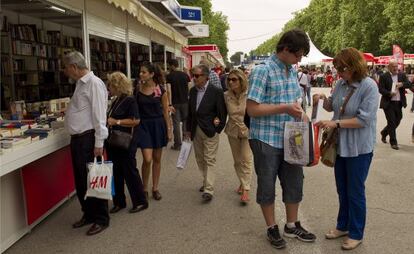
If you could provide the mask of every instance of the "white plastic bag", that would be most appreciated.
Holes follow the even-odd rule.
[[[313,127],[312,123],[308,122],[285,122],[284,137],[284,160],[290,164],[299,165],[305,166],[310,165],[314,162],[313,134]]]
[[[181,147],[181,148],[177,161],[176,167],[179,169],[183,169],[185,166],[189,157],[191,150],[192,145],[191,142],[185,141],[183,141]]]
[[[88,166],[88,177],[87,181],[88,187],[85,197],[85,199],[88,197],[93,197],[103,199],[112,200],[112,197],[113,163],[109,161],[97,162],[96,156],[93,163],[88,163],[87,168]]]

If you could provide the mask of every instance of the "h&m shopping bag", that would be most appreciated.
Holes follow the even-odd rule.
[[[314,148],[313,125],[311,122],[286,122],[284,132],[284,160],[291,164],[297,165],[308,166],[313,165],[314,159]]]
[[[189,157],[191,150],[192,145],[191,142],[187,141],[183,141],[181,147],[181,148],[177,161],[176,167],[179,169],[183,169],[185,166]]]
[[[112,162],[108,161],[97,162],[96,156],[93,163],[88,163],[87,168],[88,166],[88,177],[87,181],[88,187],[85,197],[85,199],[88,197],[96,197],[96,198],[112,200],[112,196],[113,166]]]

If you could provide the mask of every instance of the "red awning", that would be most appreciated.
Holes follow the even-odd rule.
[[[363,55],[366,61],[369,62],[374,62],[375,60],[375,58],[373,54],[371,53],[363,53]]]

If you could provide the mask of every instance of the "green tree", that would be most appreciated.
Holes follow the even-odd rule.
[[[312,0],[309,6],[295,13],[294,18],[289,21],[283,28],[281,33],[293,28],[300,28],[307,32],[317,48],[327,55],[333,56],[341,49],[347,47],[354,47],[365,52],[370,52],[376,55],[387,55],[391,54],[392,44],[399,44],[405,52],[414,52],[414,5],[412,1],[389,0]],[[253,52],[259,54],[273,52],[280,35],[276,34],[275,36],[259,45]]]
[[[230,58],[230,61],[234,64],[232,65],[236,65],[236,66],[241,64],[240,58],[241,60],[241,55],[245,54],[244,53],[239,51],[239,52],[234,53]]]
[[[177,0],[181,5],[194,6],[201,7],[203,12],[203,23],[209,25],[210,36],[205,38],[193,38],[189,39],[189,44],[199,45],[204,44],[216,44],[219,48],[221,54],[227,63],[227,58],[228,50],[227,43],[228,37],[227,32],[230,28],[227,18],[223,13],[219,12],[212,12],[212,5],[210,0]]]

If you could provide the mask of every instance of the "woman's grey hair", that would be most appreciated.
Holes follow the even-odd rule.
[[[73,64],[77,66],[77,68],[82,69],[86,69],[88,68],[84,57],[80,52],[76,51],[72,51],[63,56],[63,63],[66,65]]]
[[[204,76],[209,77],[210,71],[209,67],[208,66],[203,64],[199,64],[199,65],[194,66],[192,70],[194,71],[196,69],[200,69],[204,75]]]

